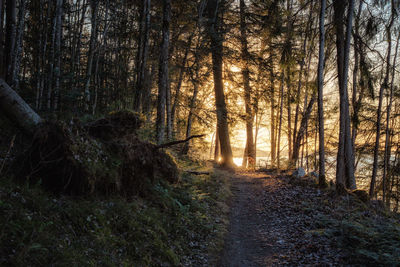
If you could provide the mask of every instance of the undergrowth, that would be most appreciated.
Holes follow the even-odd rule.
[[[108,199],[60,197],[53,196],[37,187],[18,186],[10,179],[1,178],[0,186],[0,266],[8,266],[134,266],[213,265],[211,254],[222,248],[222,238],[226,228],[226,216],[228,209],[225,204],[226,198],[230,195],[228,181],[223,175],[214,173],[210,175],[191,175],[183,173],[180,182],[176,185],[160,182],[153,187],[151,193],[145,198],[136,198],[129,202],[119,198]],[[189,161],[179,161],[181,168],[207,168]]]
[[[318,233],[326,236],[334,246],[340,249],[343,253],[342,257],[346,265],[367,266],[400,266],[400,215],[383,210],[362,202],[350,196],[346,197],[328,197],[325,195],[318,199],[307,201],[306,205],[318,213],[318,220],[315,221],[314,227]]]

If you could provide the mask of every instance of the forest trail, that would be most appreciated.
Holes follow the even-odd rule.
[[[273,173],[240,172],[232,176],[232,189],[233,197],[231,205],[230,223],[219,265],[227,267],[286,266],[316,265],[333,266],[340,264],[340,253],[330,246],[328,241],[323,237],[315,238],[315,236],[307,233],[319,213],[305,212],[304,200],[318,201],[320,192],[315,188],[290,184],[290,177]]]

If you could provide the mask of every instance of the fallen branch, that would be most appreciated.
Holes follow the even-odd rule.
[[[201,171],[197,171],[187,170],[186,172],[190,174],[197,175],[208,175],[211,173],[209,172]]]
[[[188,142],[190,140],[194,138],[200,138],[205,136],[205,134],[201,135],[193,135],[183,140],[179,140],[166,143],[158,145],[158,146],[155,147],[157,148],[163,148],[179,144]]]

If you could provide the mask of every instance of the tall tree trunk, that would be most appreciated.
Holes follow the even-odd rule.
[[[361,12],[362,10],[363,1],[360,1],[357,13],[355,20],[354,38],[354,60],[353,77],[352,100],[353,111],[352,120],[352,137],[353,153],[355,156],[355,142],[357,133],[358,125],[358,116],[359,110],[361,106],[361,100],[357,102],[357,86],[359,66],[360,60],[359,58],[361,49],[360,48],[359,32]],[[360,98],[362,95],[360,92]],[[356,165],[355,168],[356,170]]]
[[[151,0],[143,0],[142,4],[142,8],[140,16],[140,26],[138,51],[136,63],[136,86],[134,96],[134,110],[140,111],[142,103],[141,102],[145,81],[144,82],[146,69],[148,53],[148,49],[150,26],[150,18],[151,18],[150,14]]]
[[[246,17],[246,6],[244,0],[240,0],[240,13],[241,49],[242,69],[242,73],[244,90],[245,110],[246,114],[245,118],[246,128],[246,144],[245,157],[246,159],[243,165],[244,167],[255,168],[255,153],[253,137],[253,122],[254,118],[253,113],[251,99],[252,91],[250,85],[250,77],[249,64],[250,56],[248,50],[247,32]]]
[[[349,0],[349,6],[347,24],[346,41],[343,27],[345,6],[342,1],[335,0],[333,1],[334,11],[334,21],[336,32],[337,62],[339,86],[340,104],[340,119],[339,140],[339,144],[337,156],[336,177],[336,185],[339,193],[343,193],[344,188],[348,188],[352,189],[356,188],[354,173],[352,146],[350,131],[349,106],[347,85],[348,77],[348,63],[350,43],[352,23],[354,4],[354,0]]]
[[[271,165],[275,167],[276,161],[276,145],[277,135],[276,126],[276,122],[275,107],[275,80],[273,67],[272,50],[271,45],[269,48],[269,63],[270,85],[270,117],[270,127],[271,135],[270,139],[271,149]]]
[[[0,78],[4,78],[5,71],[3,63],[4,63],[4,48],[3,44],[4,38],[4,16],[5,12],[4,12],[6,0],[0,0],[0,64]]]
[[[19,8],[18,17],[18,25],[16,34],[16,38],[15,45],[12,58],[13,58],[12,67],[12,82],[11,87],[17,90],[19,89],[19,81],[20,65],[23,43],[23,36],[25,25],[25,12],[27,0],[21,0]]]
[[[60,90],[61,68],[61,51],[62,31],[62,27],[63,5],[63,0],[57,0],[56,9],[57,26],[56,30],[55,49],[55,79],[54,98],[54,102],[53,109],[56,110],[58,109],[58,105],[60,100],[59,98],[60,94]]]
[[[390,117],[392,106],[394,90],[394,82],[395,72],[396,60],[398,52],[399,43],[400,37],[400,33],[397,38],[396,46],[395,51],[391,73],[391,77],[389,97],[388,103],[386,111],[386,123],[385,140],[384,157],[383,180],[383,200],[389,208],[390,204],[390,196],[387,194],[388,190],[389,182],[387,178],[389,172],[390,162],[391,148],[389,144],[390,140],[391,133],[390,124]],[[391,41],[389,37],[389,43]],[[394,15],[392,12],[392,16]],[[392,11],[393,13],[393,8]]]
[[[93,62],[94,58],[95,48],[97,37],[97,18],[98,2],[95,0],[90,0],[91,14],[91,31],[90,38],[88,55],[86,73],[84,92],[85,98],[85,111],[88,112],[91,104],[92,98],[90,89],[91,81],[93,66]]]
[[[372,199],[375,193],[375,189],[376,179],[378,167],[378,161],[380,141],[381,128],[382,106],[383,99],[384,89],[388,87],[388,81],[390,73],[391,49],[392,49],[391,36],[391,29],[394,21],[393,8],[392,6],[392,11],[391,18],[389,23],[386,27],[386,32],[387,36],[388,44],[385,74],[383,82],[380,87],[377,113],[376,128],[376,136],[374,150],[374,155],[373,168],[370,186],[369,194]]]
[[[193,78],[192,76],[193,94],[192,99],[191,99],[189,107],[189,113],[187,121],[186,134],[186,138],[189,138],[191,134],[192,125],[194,112],[195,110],[198,92],[199,91],[199,87],[198,80]],[[181,153],[185,155],[187,155],[189,151],[190,140],[183,145],[183,147]]]
[[[324,55],[325,35],[325,18],[326,0],[321,0],[320,14],[319,27],[319,35],[320,39],[319,46],[319,51],[318,74],[318,122],[319,128],[318,126],[319,132],[319,187],[326,187],[325,170],[325,161],[324,138],[324,120],[323,97],[324,73],[324,61],[325,53]]]
[[[5,80],[7,83],[12,85],[12,81],[14,70],[12,69],[13,65],[13,56],[15,47],[16,35],[16,0],[6,0],[6,33],[5,37],[4,60],[5,72],[4,74]]]
[[[162,35],[162,41],[160,51],[159,65],[158,84],[157,114],[156,127],[157,143],[159,144],[163,143],[165,134],[165,123],[166,107],[166,103],[168,80],[168,60],[169,38],[170,34],[169,30],[171,17],[171,0],[163,0],[163,12]]]
[[[222,20],[219,15],[223,8],[223,1],[216,0],[212,0],[208,2],[209,25],[208,29],[211,41],[212,53],[212,59],[214,83],[215,100],[216,106],[218,134],[221,151],[221,165],[228,166],[234,166],[233,157],[230,142],[229,131],[227,117],[227,109],[225,101],[223,78],[222,60],[223,54],[223,35],[221,27]]]
[[[304,35],[304,37],[302,51],[303,56],[302,57],[299,64],[300,66],[298,83],[297,88],[296,99],[296,103],[295,116],[293,130],[293,147],[295,142],[298,128],[297,129],[300,112],[301,86],[302,88],[302,77],[304,70],[305,60],[307,53],[307,41],[312,31],[313,20],[312,16],[313,14],[314,2],[311,2],[310,7],[307,25],[306,28],[306,32]]]
[[[291,166],[292,158],[293,151],[292,148],[292,135],[291,116],[291,97],[292,99],[291,90],[291,71],[289,66],[287,69],[286,85],[287,87],[287,131],[288,151],[288,162],[289,168],[293,167],[295,166]]]
[[[186,47],[183,59],[180,66],[180,70],[178,80],[176,86],[174,99],[171,111],[171,122],[173,130],[173,134],[175,131],[175,116],[178,104],[180,100],[180,92],[184,75],[186,70],[186,64],[192,41],[193,35],[192,33],[189,37],[188,41],[188,45]]]
[[[283,112],[284,86],[284,81],[285,75],[286,74],[282,73],[280,88],[280,101],[279,118],[279,122],[277,140],[277,167],[279,170],[280,166],[280,151],[281,133],[282,128]]]

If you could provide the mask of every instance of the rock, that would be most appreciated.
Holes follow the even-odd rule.
[[[292,174],[293,177],[296,178],[301,178],[305,176],[305,174],[306,174],[304,169],[300,167],[301,168],[296,169]]]

